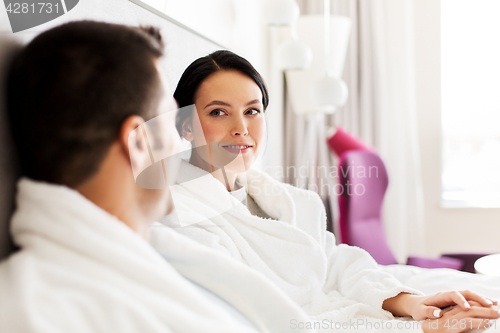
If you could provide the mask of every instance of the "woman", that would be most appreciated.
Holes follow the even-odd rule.
[[[454,311],[453,316],[499,318],[496,310],[491,309],[492,301],[467,291],[442,293],[431,296],[423,296],[417,291],[402,285],[392,276],[379,270],[375,261],[364,250],[344,245],[335,245],[334,235],[326,231],[326,216],[324,206],[318,195],[312,192],[277,182],[264,173],[251,169],[265,145],[266,122],[264,114],[269,102],[267,90],[261,77],[248,61],[228,51],[219,51],[194,61],[182,75],[174,95],[181,108],[177,121],[177,128],[182,137],[191,142],[193,147],[190,162],[184,162],[176,185],[171,188],[177,214],[168,217],[162,222],[176,228],[179,232],[208,246],[217,249],[254,268],[269,278],[312,316],[334,320],[346,318],[368,318],[391,319],[395,316],[412,316],[415,320],[434,319],[446,315],[439,309],[455,303],[465,311]],[[467,300],[479,302],[471,311]]]

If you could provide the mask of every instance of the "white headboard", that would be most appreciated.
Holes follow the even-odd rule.
[[[37,27],[24,31],[12,34],[4,8],[0,8],[0,44],[4,43],[1,37],[10,37],[25,43],[41,32],[48,29],[66,22],[85,19],[132,25],[152,25],[160,28],[166,44],[165,56],[162,63],[173,91],[184,69],[194,60],[224,47],[206,38],[147,6],[134,3],[140,1],[118,0],[85,0],[78,3],[76,7],[61,17]],[[3,108],[3,97],[0,93],[0,260],[6,257],[13,249],[12,245],[9,240],[8,223],[14,204],[15,189],[14,185],[18,175],[13,151],[10,142],[8,129]]]

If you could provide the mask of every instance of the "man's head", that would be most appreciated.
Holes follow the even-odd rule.
[[[19,54],[12,65],[8,79],[7,99],[9,115],[24,174],[34,179],[76,187],[94,174],[111,144],[118,136],[122,124],[130,115],[138,115],[147,120],[157,115],[158,108],[163,92],[155,61],[162,56],[162,44],[160,35],[153,28],[143,29],[90,21],[82,21],[65,24],[40,34]]]
[[[140,143],[141,139],[137,137],[137,146],[129,150],[128,137],[139,124],[176,107],[158,68],[158,59],[163,55],[163,46],[160,33],[155,28],[140,28],[90,21],[79,21],[62,25],[40,34],[17,55],[10,68],[7,80],[7,107],[13,134],[23,173],[32,179],[69,186],[76,189],[87,188],[86,196],[96,196],[95,189],[88,190],[97,177],[101,183],[101,191],[119,194],[120,189],[113,189],[108,182],[115,177],[115,184],[126,192],[122,182],[133,180],[130,163],[146,163],[149,148]],[[127,199],[137,201],[161,197],[159,191],[130,188],[134,194]],[[171,128],[175,134],[174,118]],[[176,140],[176,135],[167,136]]]

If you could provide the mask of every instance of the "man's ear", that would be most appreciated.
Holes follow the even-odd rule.
[[[119,139],[120,145],[130,161],[135,179],[139,173],[152,164],[149,152],[149,146],[145,137],[143,125],[145,120],[142,117],[135,115],[129,117],[123,122],[120,130]]]
[[[182,128],[182,136],[185,140],[189,141],[193,141],[194,140],[192,120],[192,116],[189,117],[183,121]]]

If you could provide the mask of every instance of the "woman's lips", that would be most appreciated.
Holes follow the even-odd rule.
[[[229,145],[223,145],[222,147],[228,151],[234,154],[245,153],[249,151],[249,150],[254,147],[252,145],[242,144],[233,144]]]

